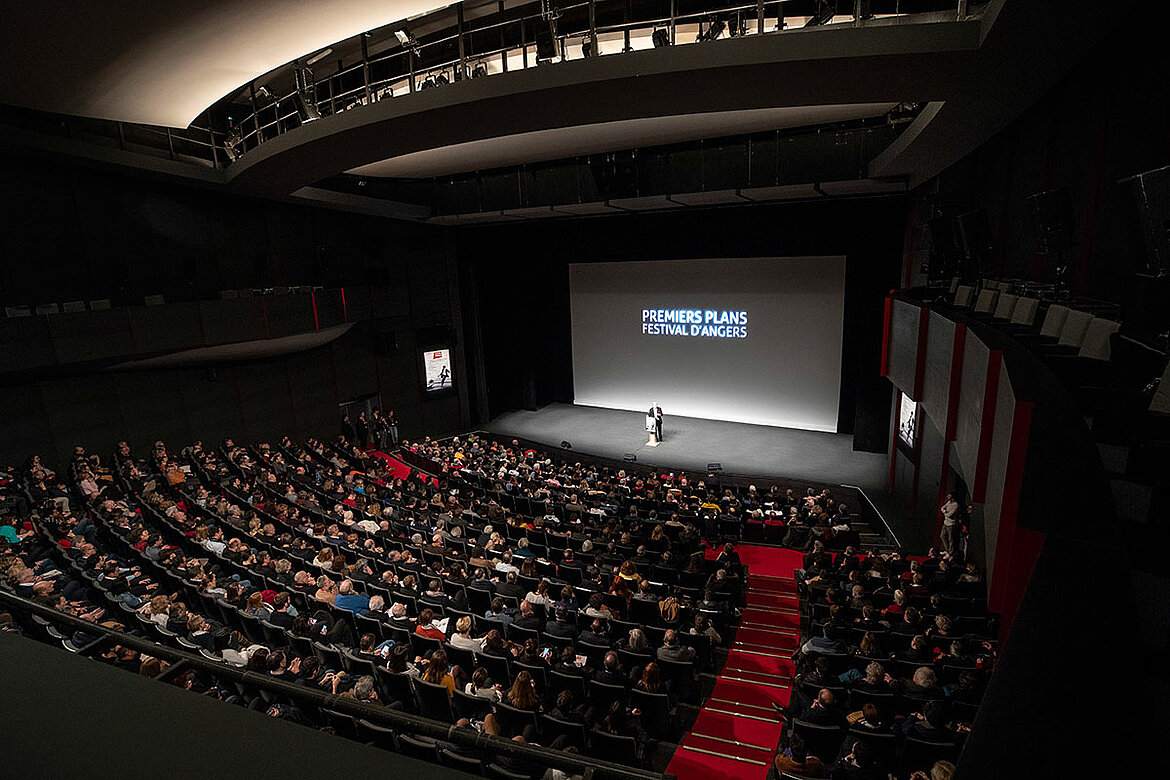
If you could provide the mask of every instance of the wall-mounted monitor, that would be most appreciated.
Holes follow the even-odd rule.
[[[898,436],[898,443],[911,452],[915,450],[918,437],[919,411],[919,403],[903,393],[899,393]]]
[[[453,381],[450,348],[438,348],[423,351],[422,356],[423,360],[425,389],[427,393],[435,393],[453,388]]]

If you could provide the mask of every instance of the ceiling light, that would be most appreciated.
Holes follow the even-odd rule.
[[[312,65],[321,60],[332,52],[332,48],[327,48],[305,61],[307,65]]]

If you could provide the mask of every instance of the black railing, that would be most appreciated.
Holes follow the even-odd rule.
[[[402,732],[448,742],[473,750],[491,753],[594,778],[618,780],[668,780],[671,776],[519,742],[400,711],[363,703],[352,698],[326,693],[257,673],[208,660],[202,656],[164,645],[55,610],[0,589],[0,603],[13,612],[38,618],[56,626],[64,626],[94,638],[78,650],[83,654],[105,643],[115,643],[161,659],[254,689],[266,691],[284,698],[348,715]]]

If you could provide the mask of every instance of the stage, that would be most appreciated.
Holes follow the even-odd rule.
[[[703,472],[709,462],[720,462],[725,472],[733,474],[773,476],[816,484],[860,486],[904,544],[908,542],[904,535],[904,513],[886,494],[889,467],[886,455],[853,451],[851,435],[809,431],[673,416],[665,409],[662,443],[657,447],[648,447],[644,413],[556,403],[535,411],[505,412],[483,428],[489,432],[528,439],[555,448],[564,440],[570,442],[574,452],[619,460],[628,452],[637,455],[637,464]]]

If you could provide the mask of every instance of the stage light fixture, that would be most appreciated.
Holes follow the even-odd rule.
[[[722,35],[726,28],[726,22],[721,18],[716,18],[711,21],[706,29],[700,32],[697,38],[697,42],[708,41],[713,41],[717,39]]]
[[[652,34],[652,41],[655,48],[668,47],[670,44],[670,39],[668,31],[665,29],[660,28],[655,30]]]
[[[561,448],[567,450],[573,449],[570,442],[566,440],[562,440],[560,444]]]
[[[258,104],[263,103],[273,103],[277,102],[277,98],[266,85],[261,85],[256,89],[255,94]]]
[[[242,143],[243,140],[240,128],[237,126],[230,129],[223,141],[223,148],[228,157],[231,162],[235,162],[243,154]]]
[[[321,119],[321,115],[315,99],[315,85],[313,79],[313,73],[308,67],[296,67],[294,71],[296,90],[297,108],[302,124],[304,124]]]
[[[836,14],[836,10],[837,4],[836,0],[817,0],[817,7],[814,15],[810,17],[804,26],[808,27],[826,24],[830,22]]]
[[[394,34],[400,45],[412,52],[416,57],[420,55],[420,45],[416,38],[406,28],[395,30]]]
[[[332,48],[326,48],[317,54],[306,60],[306,65],[312,65],[321,60],[333,52]]]

